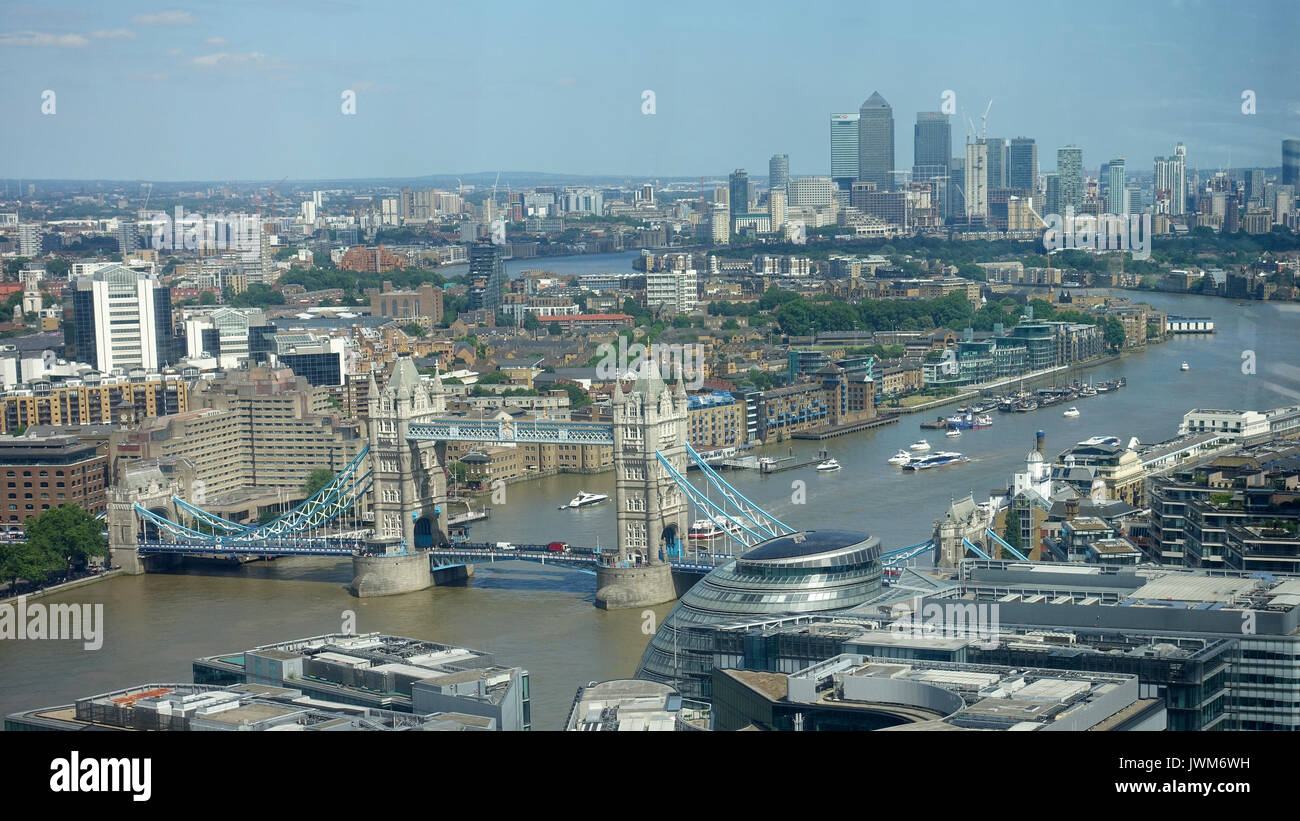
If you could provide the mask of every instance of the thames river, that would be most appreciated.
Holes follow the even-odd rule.
[[[641,610],[605,612],[593,607],[594,578],[587,574],[520,563],[482,564],[466,586],[440,587],[395,597],[360,600],[349,595],[350,561],[295,559],[235,569],[116,578],[42,601],[104,603],[105,636],[102,650],[85,651],[79,642],[0,641],[0,713],[56,704],[134,684],[192,680],[190,662],[196,656],[243,650],[262,643],[339,631],[342,611],[355,610],[358,631],[380,631],[491,651],[502,664],[523,666],[531,673],[534,730],[559,729],[578,685],[632,674],[648,638]],[[1173,437],[1183,414],[1193,407],[1261,410],[1300,402],[1300,372],[1295,353],[1300,335],[1300,305],[1128,292],[1127,296],[1176,314],[1214,317],[1218,332],[1211,336],[1183,336],[1089,370],[1057,377],[1102,380],[1124,375],[1129,385],[1119,391],[1078,400],[1079,418],[1063,418],[1060,405],[1026,414],[994,414],[994,426],[951,439],[918,427],[940,410],[905,416],[895,425],[822,442],[792,441],[763,448],[765,454],[810,457],[823,446],[845,469],[822,475],[809,468],[762,476],[753,471],[730,471],[726,477],[742,492],[793,527],[854,529],[880,536],[886,550],[925,541],[951,499],[973,493],[981,501],[1022,468],[1037,429],[1045,432],[1049,457],[1092,435],[1113,435],[1152,443]],[[473,527],[472,540],[615,545],[614,511],[611,503],[573,511],[556,509],[582,489],[613,495],[613,474],[555,476],[507,486],[505,503],[492,504],[492,518]],[[887,458],[924,435],[936,449],[960,450],[972,461],[916,474],[887,465]],[[628,270],[633,253],[598,257],[514,261],[510,267],[564,271]],[[798,483],[804,483],[806,504],[794,504]],[[671,605],[651,608],[660,619]],[[1255,373],[1242,372],[1253,359]]]

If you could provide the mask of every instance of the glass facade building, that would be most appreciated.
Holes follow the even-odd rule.
[[[713,645],[708,637],[692,633],[689,628],[773,614],[837,611],[860,605],[880,595],[882,571],[880,539],[864,533],[845,531],[807,531],[764,541],[735,560],[715,569],[686,593],[662,623],[643,654],[635,677],[670,684],[687,698],[710,699]]]
[[[891,183],[891,171],[895,169],[894,146],[894,124],[892,108],[878,92],[874,92],[860,107],[858,126],[859,165],[857,178],[858,182],[874,182],[881,191],[889,188]]]
[[[841,189],[848,190],[852,182],[857,181],[859,166],[859,113],[832,113],[830,121],[831,151],[831,177]]]

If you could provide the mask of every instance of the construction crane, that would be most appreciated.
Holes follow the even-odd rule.
[[[987,130],[986,126],[988,113],[994,100],[991,98],[988,103],[985,111],[981,117],[981,130],[980,139],[987,140]]]

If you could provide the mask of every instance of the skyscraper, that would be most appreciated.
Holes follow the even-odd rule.
[[[1043,215],[1052,214],[1061,215],[1063,211],[1060,200],[1060,176],[1056,173],[1049,173],[1045,175],[1045,187]]]
[[[988,187],[987,164],[987,145],[982,139],[967,143],[966,149],[964,199],[967,222],[984,222],[987,217],[987,197]]]
[[[507,281],[502,248],[488,241],[480,241],[470,247],[468,281],[471,283],[468,306],[469,310],[488,309],[495,313],[499,312],[502,301],[502,293]],[[475,280],[482,280],[481,289],[474,287]]]
[[[990,190],[1008,187],[1007,183],[1008,175],[1008,156],[1009,142],[1004,138],[998,138],[986,138],[987,164],[987,185]]]
[[[1036,143],[1033,138],[1023,137],[1017,137],[1010,141],[1008,156],[1009,160],[1008,169],[1008,187],[1027,190],[1032,193],[1036,185],[1038,170],[1038,160]]]
[[[1107,209],[1109,213],[1118,215],[1127,213],[1125,197],[1125,160],[1121,158],[1116,158],[1109,163],[1108,173],[1109,187],[1108,192]]]
[[[830,123],[831,137],[831,177],[841,189],[848,190],[853,182],[857,181],[859,168],[859,113],[836,113],[831,115]]]
[[[117,237],[118,247],[124,262],[130,253],[140,250],[140,237],[137,222],[132,219],[122,218],[118,220]]]
[[[951,156],[951,127],[948,115],[938,112],[918,112],[914,132],[914,167],[927,166],[941,166],[947,169]]]
[[[1065,210],[1072,207],[1075,213],[1079,213],[1082,205],[1084,192],[1082,149],[1074,146],[1059,148],[1057,157],[1058,197],[1059,213],[1064,214]]]
[[[914,132],[914,163],[912,176],[913,182],[933,182],[940,215],[945,219],[951,215],[951,197],[949,193],[951,153],[951,126],[947,115],[940,112],[918,112]]]
[[[749,184],[747,172],[743,169],[737,169],[729,175],[729,205],[733,221],[738,215],[749,213]]]
[[[1282,141],[1282,170],[1281,185],[1291,185],[1294,190],[1300,190],[1300,139],[1294,138],[1287,138]]]
[[[1263,170],[1253,169],[1246,172],[1245,185],[1245,196],[1248,207],[1257,208],[1264,202],[1264,188],[1265,176]]]
[[[101,372],[137,368],[153,370],[175,363],[177,354],[171,315],[171,292],[153,276],[139,273],[122,265],[114,264],[98,270],[91,276],[76,280],[72,296],[72,314],[68,330],[76,359],[93,365]]]
[[[1172,175],[1172,181],[1174,185],[1172,193],[1172,214],[1181,215],[1186,213],[1187,191],[1186,163],[1187,155],[1186,148],[1182,143],[1178,143],[1175,148],[1174,157],[1175,165]]]
[[[769,162],[769,187],[771,191],[777,191],[786,192],[789,180],[789,159],[787,154],[778,154],[772,156]]]
[[[892,108],[878,92],[874,92],[859,108],[859,166],[857,179],[861,182],[874,182],[879,190],[886,190],[891,184],[890,173],[894,168],[894,126]]]

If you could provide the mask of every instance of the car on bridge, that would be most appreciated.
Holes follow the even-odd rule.
[[[516,546],[508,542],[497,542],[495,546],[498,550],[506,551],[510,551],[517,550]]]
[[[555,541],[548,544],[547,548],[548,552],[556,553],[569,552],[569,547],[568,543]]]

